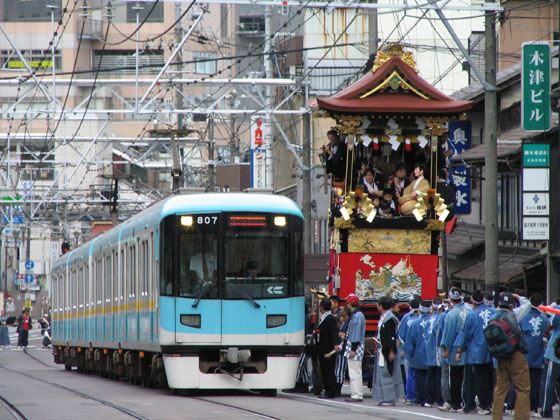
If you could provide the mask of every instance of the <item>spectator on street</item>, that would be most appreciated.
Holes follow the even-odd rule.
[[[432,405],[426,402],[427,395],[427,385],[426,381],[428,372],[426,345],[428,338],[427,332],[428,328],[431,309],[431,302],[424,300],[419,305],[420,316],[411,323],[408,331],[404,350],[409,358],[409,362],[415,372],[415,383],[416,399],[415,404],[422,406],[430,407]]]
[[[400,367],[400,357],[397,345],[397,331],[399,323],[398,319],[392,311],[392,299],[386,296],[382,296],[378,301],[377,305],[380,315],[378,326],[376,359],[372,391],[372,396],[374,400],[379,401],[379,406],[396,406],[396,400],[404,398],[404,392],[402,375]]]
[[[9,333],[8,328],[6,324],[6,319],[5,312],[6,311],[2,310],[0,316],[0,347],[9,347],[10,343]]]
[[[30,309],[26,307],[22,312],[22,313],[18,318],[17,324],[18,340],[18,347],[25,349],[28,345],[28,336],[29,332],[32,328],[32,320],[30,314]]]
[[[13,299],[10,297],[8,297],[6,301],[6,313],[8,317],[16,315],[15,314],[16,308]]]
[[[541,387],[541,380],[543,369],[545,348],[544,344],[548,321],[548,319],[537,307],[542,304],[543,300],[541,294],[533,294],[530,298],[531,309],[528,312],[520,321],[520,327],[528,345],[528,351],[525,355],[529,368],[530,384],[530,398],[531,412],[537,414],[539,407],[539,399]],[[515,390],[510,388],[510,395],[508,395],[508,409],[513,408],[515,404],[516,395]]]
[[[348,361],[348,368],[350,380],[351,393],[351,397],[346,399],[347,402],[359,402],[363,401],[363,389],[362,366],[362,361],[364,356],[365,330],[366,324],[364,315],[359,309],[359,298],[356,294],[351,294],[346,297],[346,302],[352,311],[352,316],[350,321],[345,354]]]
[[[456,339],[462,329],[470,309],[467,308],[463,302],[462,290],[457,287],[452,287],[449,292],[449,296],[452,307],[451,311],[447,314],[441,342],[442,352],[442,357],[447,358],[449,364],[450,388],[450,407],[445,405],[439,408],[444,411],[448,411],[452,410],[455,412],[462,409],[462,398],[461,394],[462,388],[464,369],[464,357],[460,355],[457,360],[456,356],[457,349],[454,345]]]
[[[464,371],[463,394],[465,405],[463,409],[465,413],[477,413],[477,409],[475,401],[475,396],[477,396],[480,403],[481,410],[480,414],[489,415],[491,411],[492,402],[493,370],[492,360],[488,351],[488,346],[484,334],[484,330],[488,324],[489,320],[495,315],[496,309],[487,307],[484,303],[484,295],[482,291],[476,290],[472,296],[474,310],[468,314],[463,328],[462,343],[458,346],[455,358],[458,359],[462,353],[465,354],[465,366]]]
[[[340,338],[338,334],[338,327],[337,320],[331,311],[331,301],[325,296],[320,302],[319,307],[320,319],[318,325],[319,337],[316,345],[316,349],[319,361],[323,381],[323,385],[325,394],[318,397],[320,398],[336,398],[336,383],[335,372],[336,352],[340,351]]]
[[[496,375],[496,385],[494,391],[494,399],[492,415],[492,420],[501,420],[503,417],[504,403],[512,381],[516,391],[516,400],[514,412],[514,420],[524,420],[529,419],[530,413],[530,387],[529,368],[524,354],[528,351],[527,344],[525,340],[518,321],[526,315],[530,308],[530,303],[528,299],[508,292],[504,292],[499,295],[498,311],[491,321],[497,319],[503,320],[507,323],[515,338],[517,345],[511,354],[506,357],[498,358],[498,365]],[[522,306],[513,309],[518,299]],[[551,406],[550,407],[550,417],[552,417]]]

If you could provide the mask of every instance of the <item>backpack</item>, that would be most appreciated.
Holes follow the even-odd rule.
[[[495,358],[500,358],[509,357],[518,347],[519,341],[510,325],[505,318],[505,314],[499,313],[490,320],[487,326],[484,330],[484,336],[488,345],[488,350],[491,356]]]

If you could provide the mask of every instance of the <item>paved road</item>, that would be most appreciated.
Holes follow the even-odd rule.
[[[63,367],[52,362],[51,349],[41,349],[40,329],[34,329],[31,333],[29,346],[26,353],[14,346],[0,350],[0,396],[18,408],[30,420],[128,420],[135,418],[144,420],[207,419],[240,419],[251,418],[309,420],[317,418],[407,420],[445,420],[449,419],[480,420],[485,416],[444,413],[434,408],[422,408],[399,404],[395,407],[379,407],[368,397],[362,403],[346,403],[343,398],[325,401],[308,394],[291,394],[279,393],[278,398],[264,397],[249,392],[227,391],[197,392],[187,397],[174,396],[168,389],[162,388],[151,389],[134,386],[123,380],[113,381],[93,375],[81,374],[75,371],[65,371]],[[14,418],[0,404],[0,420]],[[17,343],[15,332],[11,333],[12,342]]]

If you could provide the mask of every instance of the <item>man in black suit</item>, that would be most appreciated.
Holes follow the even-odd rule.
[[[327,135],[329,140],[329,144],[322,146],[322,156],[326,165],[327,173],[332,173],[335,181],[344,182],[346,175],[346,145],[340,141],[339,135],[336,130],[328,130]]]
[[[320,302],[319,308],[320,316],[319,324],[317,329],[318,335],[318,340],[316,345],[316,349],[320,364],[325,394],[318,398],[335,398],[337,389],[335,373],[336,352],[340,351],[340,338],[338,332],[338,326],[337,321],[331,312],[331,303],[329,299],[325,297]]]

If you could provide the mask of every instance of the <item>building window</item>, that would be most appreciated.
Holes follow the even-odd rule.
[[[46,7],[54,3],[58,7],[54,9],[54,20],[57,21],[60,19],[61,13],[62,0],[34,0],[30,1],[14,0],[3,0],[0,2],[1,6],[0,20],[7,22],[28,22],[51,21],[51,8]]]
[[[152,11],[145,22],[163,22],[163,2],[159,2],[152,10],[153,2],[141,1],[143,2],[127,2],[127,23],[135,23],[136,21],[137,10],[136,9],[137,6],[142,8],[138,13],[139,22],[143,22],[151,9]]]
[[[216,54],[207,52],[193,52],[193,60],[195,61],[194,66],[194,74],[216,74]]]
[[[53,59],[51,50],[21,50],[20,52],[31,68],[36,69],[46,69],[44,70],[52,69]],[[16,71],[25,70],[25,65],[15,51],[11,50],[0,50],[0,67],[3,69]],[[62,68],[61,63],[61,55],[60,50],[55,50],[55,54],[54,58],[55,64],[55,69],[59,70]]]
[[[38,181],[36,180],[50,181],[54,180],[54,171],[55,155],[50,147],[42,147],[29,145],[24,147],[19,157],[21,164],[21,177],[22,181]],[[13,154],[18,153],[15,147],[9,148]]]
[[[239,19],[239,33],[243,35],[248,34],[257,34],[264,33],[265,29],[265,23],[264,16],[241,16]]]
[[[129,74],[135,74],[136,68],[136,50],[110,50],[103,51],[97,50],[93,52],[93,65],[92,70],[95,72],[99,66],[100,61],[102,56],[101,66],[100,69],[105,70],[115,70],[110,73],[122,75]],[[139,74],[157,74],[164,64],[163,50],[159,49],[151,50],[144,49],[139,51]]]

